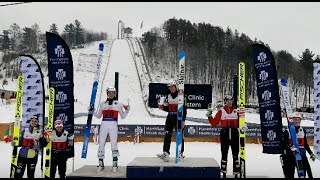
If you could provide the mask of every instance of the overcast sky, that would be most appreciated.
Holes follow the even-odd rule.
[[[86,29],[91,29],[97,31],[102,31],[113,34],[116,38],[117,26],[118,21],[121,20],[128,26],[132,28],[134,35],[140,35],[144,32],[155,26],[159,27],[162,23],[172,17],[181,18],[189,20],[193,23],[205,22],[225,29],[228,25],[233,31],[237,29],[239,33],[246,33],[253,41],[255,37],[267,43],[274,50],[287,50],[295,57],[301,54],[307,47],[316,54],[320,54],[320,2],[284,2],[280,3],[274,2],[175,2],[89,2],[34,2],[19,5],[0,7],[0,32],[5,29],[9,28],[11,24],[16,23],[22,28],[26,26],[30,27],[33,23],[38,23],[42,31],[49,30],[50,23],[57,23],[60,33],[66,24],[78,19]],[[143,20],[143,29],[139,28]],[[7,4],[2,2],[0,4]]]

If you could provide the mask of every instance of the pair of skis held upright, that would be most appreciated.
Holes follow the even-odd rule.
[[[14,144],[12,154],[11,165],[10,178],[14,178],[16,173],[17,173],[18,168],[17,163],[18,159],[17,154],[20,137],[20,120],[22,116],[22,100],[23,94],[24,78],[21,74],[20,76],[19,74],[18,79],[17,93],[16,100],[17,100],[15,114],[14,133],[13,140]],[[51,130],[51,132],[53,128],[53,124],[54,102],[54,88],[51,87],[49,91],[49,113],[48,122],[46,128],[47,130]],[[50,139],[46,147],[45,156],[45,176],[46,178],[50,178],[51,154],[51,149],[52,145],[51,138],[48,139]]]
[[[246,156],[245,147],[245,132],[241,130],[246,122],[245,121],[245,64],[244,62],[240,62],[238,66],[238,79],[236,75],[235,77],[234,84],[234,104],[237,105],[237,100],[239,101],[239,143],[240,163],[240,178],[246,178],[245,160]],[[226,173],[223,173],[223,178],[226,178]],[[234,176],[237,177],[237,174]]]

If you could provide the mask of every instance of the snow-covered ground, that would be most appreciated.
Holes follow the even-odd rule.
[[[270,178],[283,178],[283,174],[279,157],[279,155],[263,154],[261,145],[251,144],[246,144],[246,172],[247,176],[266,176]],[[162,143],[143,143],[135,144],[132,142],[119,142],[118,145],[120,153],[119,162],[119,166],[125,166],[136,157],[155,157],[155,154],[162,152]],[[192,157],[211,158],[215,158],[220,165],[220,158],[221,160],[220,144],[216,143],[192,142],[185,142],[185,153],[186,158]],[[91,143],[89,145],[87,160],[81,158],[82,143],[75,143],[74,171],[86,165],[97,165],[97,153],[98,145]],[[11,145],[8,143],[0,142],[1,153],[6,156],[2,156],[0,163],[0,178],[9,177],[10,167],[10,156],[12,149]],[[318,171],[320,165],[320,161],[316,160],[314,163],[310,160],[310,164],[313,171],[313,176],[316,178],[320,178],[320,171]],[[105,166],[111,166],[112,160],[111,156],[110,143],[106,143],[106,153]],[[232,160],[231,149],[229,149],[228,174],[232,174]],[[72,173],[73,162],[73,158],[68,160],[67,174]],[[40,157],[36,169],[36,177],[41,177],[40,162]],[[171,156],[174,157],[175,143],[174,141],[171,145]]]

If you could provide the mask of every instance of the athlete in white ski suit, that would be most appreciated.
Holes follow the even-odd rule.
[[[121,102],[117,101],[115,98],[116,93],[116,89],[114,87],[110,87],[108,88],[107,89],[107,93],[108,97],[106,101],[101,103],[100,104],[98,109],[94,114],[95,117],[100,118],[102,117],[102,121],[100,126],[99,139],[99,145],[98,152],[99,164],[102,168],[103,169],[104,167],[103,160],[105,157],[105,144],[107,136],[109,135],[111,146],[113,160],[117,162],[119,154],[117,143],[118,137],[118,117],[119,113],[122,119],[125,119],[129,113],[130,107],[129,105],[125,105]]]

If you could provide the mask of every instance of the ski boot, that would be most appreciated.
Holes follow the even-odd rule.
[[[115,173],[118,171],[118,161],[119,151],[117,150],[113,150],[112,153],[113,161],[112,172]]]
[[[113,163],[112,172],[115,173],[118,171],[118,158],[117,157],[113,157]]]
[[[97,169],[97,173],[102,172],[104,169],[104,164],[103,159],[99,159],[99,165],[97,166],[98,168]]]
[[[184,161],[185,155],[184,157],[183,152],[180,152],[179,155],[179,161],[182,162]]]
[[[238,159],[236,160],[234,160],[233,163],[233,175],[236,177],[234,178],[238,178],[238,176],[240,173],[240,163]]]
[[[226,178],[227,168],[227,161],[223,160],[221,160],[221,171],[223,175],[223,178]]]
[[[167,162],[169,162],[169,153],[168,152],[164,152],[161,154],[157,154],[157,158],[158,157],[164,161]]]

